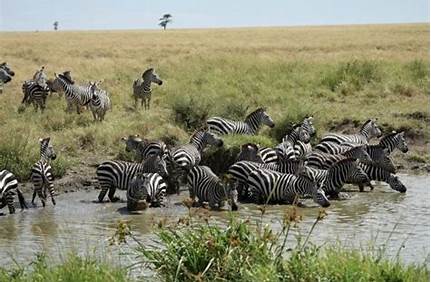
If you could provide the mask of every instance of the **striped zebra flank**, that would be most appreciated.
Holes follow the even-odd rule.
[[[48,191],[52,201],[53,205],[56,205],[56,202],[54,198],[55,191],[54,190],[54,179],[51,166],[50,161],[56,159],[56,154],[50,141],[50,137],[39,140],[40,144],[40,160],[34,164],[31,170],[31,181],[33,184],[33,189],[32,204],[35,205],[35,198],[37,194],[42,203],[44,208],[46,204],[47,192]]]
[[[148,206],[153,207],[158,207],[162,206],[166,195],[167,186],[163,178],[157,173],[143,173],[135,176],[131,181],[127,189],[127,207],[129,211],[132,211],[140,209],[144,209]]]
[[[359,183],[369,184],[370,180],[367,175],[360,166],[358,161],[354,159],[344,159],[337,162],[327,170],[319,169],[305,166],[303,171],[299,174],[304,174],[315,180],[318,183],[319,187],[323,189],[326,195],[330,196],[332,198],[337,198],[343,186],[347,183],[349,179],[355,179],[356,182]]]
[[[373,161],[364,148],[366,148],[365,144],[360,146],[353,147],[349,150],[343,153],[336,155],[325,153],[318,151],[314,151],[306,157],[305,161],[307,166],[313,167],[321,169],[328,169],[332,166],[337,162],[343,159],[349,158],[353,159],[358,160],[364,163],[370,163]]]
[[[171,154],[175,164],[184,169],[188,170],[192,167],[199,164],[201,160],[201,154],[207,145],[212,145],[220,147],[223,146],[223,141],[213,133],[209,132],[207,128],[200,128],[192,135],[188,144],[182,145],[173,149]]]
[[[295,203],[296,197],[312,196],[314,201],[322,207],[326,207],[330,206],[330,203],[326,197],[324,191],[318,188],[317,184],[310,178],[305,175],[284,174],[282,173],[264,169],[259,169],[252,171],[248,177],[248,184],[252,201],[258,204],[291,204]]]
[[[195,166],[187,173],[187,183],[189,187],[190,198],[194,201],[197,196],[199,205],[203,205],[206,201],[208,203],[211,209],[219,209],[223,207],[226,200],[229,202],[233,211],[237,210],[238,206],[237,202],[238,194],[237,190],[232,185],[223,183],[208,166]]]
[[[0,173],[0,209],[4,208],[7,204],[10,214],[15,214],[15,209],[14,202],[15,192],[18,196],[18,198],[21,209],[28,208],[22,193],[18,187],[18,181],[14,174],[6,170],[2,170]]]
[[[106,193],[108,193],[108,197],[111,202],[115,202],[119,200],[119,197],[114,197],[116,189],[123,190],[127,190],[133,178],[139,174],[148,173],[157,173],[163,177],[167,175],[166,162],[164,157],[156,156],[150,156],[141,163],[128,162],[124,161],[108,161],[104,162],[97,167],[96,174],[101,191],[98,197],[98,202],[103,202]]]
[[[73,83],[63,74],[55,74],[55,78],[54,83],[60,83],[61,86],[65,94],[66,104],[67,102],[67,107],[66,112],[71,112],[75,106],[77,114],[81,114],[81,107],[86,106],[90,103],[92,98],[91,85],[77,85]]]
[[[134,81],[133,86],[133,95],[135,102],[135,108],[137,108],[139,98],[141,101],[141,107],[144,107],[145,110],[150,109],[151,95],[152,95],[151,84],[155,83],[162,86],[163,82],[160,78],[155,72],[153,68],[149,68],[142,75],[142,79],[138,79]]]
[[[232,178],[236,183],[236,189],[238,190],[238,194],[241,200],[248,200],[249,194],[247,183],[249,174],[254,170],[263,169],[271,170],[283,173],[294,174],[298,172],[302,167],[304,163],[300,160],[281,159],[283,160],[276,163],[272,163],[268,164],[248,161],[240,161],[230,166],[227,173],[232,176]]]
[[[220,135],[233,134],[255,135],[259,129],[262,124],[269,126],[272,129],[275,125],[273,121],[264,108],[258,108],[253,112],[248,115],[244,121],[234,121],[227,119],[219,117],[215,117],[209,118],[206,122],[208,127],[210,131]]]
[[[371,139],[377,137],[379,137],[383,134],[377,124],[376,120],[368,119],[362,126],[358,134],[351,134],[331,133],[327,134],[321,139],[319,143],[316,147],[316,149],[326,153],[330,153],[330,149],[331,143],[339,144],[346,143],[364,144],[368,144]]]

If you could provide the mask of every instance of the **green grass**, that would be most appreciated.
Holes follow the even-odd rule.
[[[114,282],[129,281],[131,280],[127,274],[127,270],[109,263],[88,256],[82,257],[76,254],[72,253],[67,255],[64,261],[59,264],[51,264],[45,254],[40,254],[27,266],[19,265],[10,269],[0,268],[0,281],[19,282],[29,281],[38,282],[56,282],[60,281],[79,282],[101,282],[110,281]]]
[[[408,25],[375,25],[330,27],[276,28],[150,31],[3,33],[0,48],[5,51],[3,57],[16,72],[14,80],[5,86],[0,98],[1,113],[0,166],[10,168],[25,180],[38,149],[37,140],[41,137],[50,136],[64,163],[65,169],[91,155],[108,159],[117,157],[125,147],[120,141],[123,136],[138,134],[147,138],[161,138],[175,144],[187,142],[191,133],[205,122],[206,117],[219,116],[243,120],[247,114],[259,107],[265,107],[277,126],[273,129],[263,127],[259,134],[266,144],[275,144],[285,132],[290,123],[299,122],[304,116],[313,115],[318,138],[328,131],[355,131],[368,118],[378,118],[385,132],[394,129],[405,129],[414,153],[428,155],[429,127],[429,26],[425,24]],[[71,70],[73,78],[80,84],[93,80],[103,79],[102,87],[111,94],[113,107],[103,123],[94,123],[89,112],[78,115],[65,113],[65,100],[54,95],[48,98],[46,111],[42,116],[30,107],[19,114],[22,81],[29,79],[42,64],[46,65],[46,72],[51,79],[54,72]],[[133,110],[132,83],[148,67],[154,67],[165,83],[161,86],[154,86],[151,111]],[[341,126],[345,119],[359,125],[354,128]],[[24,152],[18,144],[22,139],[28,140]],[[414,116],[419,111],[428,121]],[[255,139],[236,139],[247,142]]]

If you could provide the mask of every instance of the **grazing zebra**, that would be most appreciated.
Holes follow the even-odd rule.
[[[103,202],[104,198],[109,189],[108,197],[111,202],[115,202],[119,200],[119,198],[114,196],[116,189],[127,190],[133,178],[137,175],[144,173],[157,173],[162,176],[166,176],[168,173],[166,167],[165,155],[164,157],[157,156],[150,156],[141,163],[136,163],[121,161],[108,161],[104,162],[98,166],[96,171],[97,177],[101,190],[98,197],[99,202]]]
[[[39,107],[41,111],[42,113],[46,107],[46,100],[49,90],[48,86],[45,83],[45,86],[42,86],[38,83],[34,81],[25,81],[22,86],[22,90],[24,95],[23,99],[21,103],[26,105],[33,104],[35,111],[37,111]]]
[[[296,152],[295,147],[299,142],[303,142],[304,145],[310,142],[311,135],[309,127],[303,123],[303,124],[294,125],[288,134],[284,136],[281,143],[277,145],[274,149],[268,148],[263,147],[259,149],[262,159],[266,163],[272,163],[277,162],[278,158],[280,155],[291,159],[295,159],[300,153],[298,148],[298,155]],[[302,155],[305,149],[300,151]]]
[[[241,148],[240,152],[236,158],[236,162],[243,161],[243,160],[248,161],[263,163],[263,161],[259,152],[259,149],[257,145],[252,143],[246,143],[241,146]]]
[[[159,85],[163,85],[163,82],[155,72],[153,68],[149,68],[142,75],[142,79],[138,79],[134,81],[133,86],[133,95],[135,102],[135,108],[137,108],[138,103],[138,99],[141,99],[141,108],[143,105],[145,110],[150,108],[151,96],[152,92],[151,87],[151,83],[155,83]]]
[[[31,172],[31,181],[34,187],[32,199],[32,203],[34,206],[34,201],[37,194],[41,201],[44,208],[47,195],[47,191],[48,189],[53,205],[56,205],[56,202],[54,198],[54,178],[52,173],[52,169],[49,163],[56,158],[56,154],[50,141],[50,137],[48,137],[43,139],[39,139],[40,145],[40,160],[33,165]]]
[[[284,159],[280,159],[279,163],[273,163],[267,164],[248,161],[240,161],[230,166],[227,173],[236,181],[236,187],[238,191],[241,200],[246,200],[248,197],[247,180],[250,173],[255,170],[261,169],[265,169],[277,171],[283,173],[294,174],[298,172],[303,165],[303,162],[299,160]]]
[[[344,184],[347,183],[348,179],[355,179],[358,184],[358,182],[362,183],[369,184],[370,181],[367,175],[362,169],[359,165],[358,161],[354,159],[344,159],[339,161],[332,166],[327,170],[323,170],[310,167],[306,166],[302,173],[314,179],[325,192],[328,195],[332,198],[338,198],[339,193]]]
[[[55,78],[54,83],[60,83],[62,88],[65,93],[65,98],[67,103],[67,107],[66,111],[71,112],[74,105],[78,114],[82,113],[80,107],[88,105],[91,101],[93,95],[90,89],[91,85],[85,85],[87,86],[72,84],[68,78],[62,74],[55,74]]]
[[[54,93],[58,93],[61,98],[63,92],[63,88],[62,85],[59,80],[55,79],[48,79],[46,82],[49,88],[50,94],[51,96],[53,92]],[[66,71],[62,73],[63,78],[69,82],[69,84],[73,84],[75,83],[72,78],[70,74],[70,71]]]
[[[92,97],[89,105],[93,115],[95,121],[103,121],[106,113],[111,107],[111,102],[108,93],[104,90],[100,89],[98,86],[101,81],[92,83],[91,81],[90,86],[90,90],[92,94]]]
[[[146,208],[146,203],[149,203],[150,207],[160,207],[163,203],[166,194],[166,190],[167,186],[165,182],[161,176],[157,173],[145,173],[136,175],[131,181],[127,189],[127,207],[129,211],[137,210],[140,204],[143,204]]]
[[[306,157],[306,165],[312,167],[323,169],[329,169],[332,165],[341,160],[347,158],[356,159],[364,163],[371,163],[372,159],[365,150],[365,144],[360,146],[352,147],[351,149],[341,154],[336,155],[320,152],[322,151],[314,151]]]
[[[5,84],[11,81],[13,76],[15,75],[14,70],[13,72],[11,68],[6,62],[2,62],[4,63],[0,64],[0,82],[3,84]]]
[[[205,128],[201,128],[192,135],[188,144],[182,145],[173,149],[171,155],[175,164],[182,168],[187,170],[194,166],[199,164],[201,160],[201,154],[207,144],[214,145],[219,147],[223,146],[223,141],[214,134],[210,132]]]
[[[358,134],[351,134],[351,135],[335,133],[330,133],[324,136],[316,147],[315,149],[327,153],[331,153],[331,149],[329,148],[333,146],[332,142],[333,143],[338,144],[347,143],[368,144],[369,140],[375,137],[380,137],[382,134],[375,120],[370,119],[365,122],[362,126]]]
[[[389,184],[392,189],[397,191],[401,193],[405,193],[407,189],[406,188],[401,181],[397,178],[399,177],[395,175],[380,167],[374,166],[375,165],[364,164],[360,164],[360,166],[363,170],[368,176],[370,180],[384,181],[385,182]],[[363,183],[357,183],[361,192],[365,189]],[[371,189],[372,190],[373,190],[373,186],[369,185]]]
[[[325,195],[325,193],[322,189],[318,189],[317,184],[310,178],[305,175],[300,175],[286,174],[264,169],[259,169],[250,173],[247,182],[250,190],[251,198],[255,203],[262,204],[270,203],[289,204],[293,204],[297,196],[312,196],[314,201],[315,202],[323,207],[329,207],[330,203]]]
[[[190,198],[194,201],[196,196],[200,205],[201,205],[205,202],[208,202],[211,209],[219,209],[224,206],[224,201],[228,200],[230,202],[231,208],[234,211],[238,209],[237,199],[238,197],[238,193],[236,189],[229,184],[225,185],[212,171],[209,167],[205,166],[194,166],[189,172],[187,176],[187,183],[189,187]]]
[[[2,170],[0,173],[0,210],[7,205],[9,210],[10,215],[15,213],[14,198],[16,191],[21,209],[27,208],[25,200],[22,193],[18,187],[18,181],[15,176],[15,175],[10,172],[6,170]]]
[[[161,156],[168,153],[168,149],[166,145],[163,141],[157,140],[150,141],[146,139],[142,140],[138,135],[131,135],[127,137],[122,137],[121,140],[126,143],[126,151],[129,152],[134,151],[139,162],[140,161],[150,156],[157,155]]]
[[[266,112],[264,108],[259,108],[247,116],[244,122],[240,121],[234,121],[226,119],[219,117],[215,117],[209,118],[206,122],[210,131],[220,135],[229,134],[240,134],[255,135],[262,124],[264,124],[272,128],[274,127],[274,123],[271,118]]]

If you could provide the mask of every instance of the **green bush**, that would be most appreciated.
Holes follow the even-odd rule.
[[[183,126],[188,130],[192,130],[204,125],[207,118],[208,118],[209,110],[211,106],[209,102],[205,102],[204,99],[197,99],[193,97],[187,96],[183,97],[181,96],[173,98],[171,107],[173,112],[175,122]]]

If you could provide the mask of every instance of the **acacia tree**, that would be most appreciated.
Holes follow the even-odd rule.
[[[55,32],[56,30],[57,32],[58,28],[59,22],[57,21],[56,20],[53,24]]]
[[[160,21],[159,24],[161,26],[166,30],[167,24],[171,22],[172,22],[172,15],[170,14],[165,14],[158,20]]]

